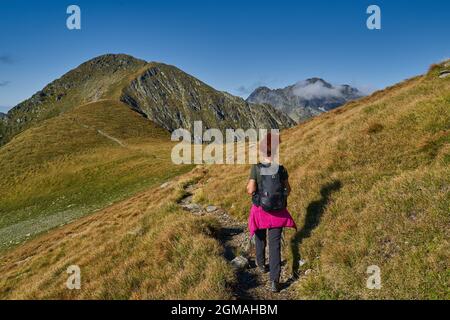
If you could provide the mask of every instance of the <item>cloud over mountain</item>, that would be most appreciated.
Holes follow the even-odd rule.
[[[293,85],[280,89],[271,89],[267,87],[259,87],[248,97],[247,101],[254,103],[267,103],[286,113],[292,118],[298,122],[300,122],[324,112],[328,111],[344,104],[349,101],[356,99],[365,95],[365,94],[354,87],[347,85],[333,85],[319,78],[312,78],[300,81]]]
[[[308,99],[326,98],[333,97],[343,97],[342,86],[335,87],[329,86],[328,87],[324,81],[317,81],[312,83],[305,80],[306,81],[301,81],[295,84],[292,91],[294,95]]]

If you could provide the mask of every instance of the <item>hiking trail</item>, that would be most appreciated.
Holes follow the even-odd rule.
[[[213,216],[217,218],[220,223],[221,227],[218,234],[218,238],[224,249],[223,254],[226,260],[233,265],[236,275],[236,283],[233,288],[233,298],[239,300],[289,300],[294,299],[293,289],[291,285],[294,281],[289,271],[289,266],[285,259],[282,259],[282,267],[280,283],[281,285],[281,291],[277,293],[271,293],[270,286],[269,273],[263,273],[256,267],[255,258],[255,250],[253,241],[250,241],[249,234],[246,223],[238,221],[225,210],[219,207],[213,205],[203,206],[192,201],[195,190],[199,188],[200,183],[192,183],[184,187],[185,195],[178,203],[185,210],[196,216]],[[266,249],[266,260],[268,263],[268,246]]]

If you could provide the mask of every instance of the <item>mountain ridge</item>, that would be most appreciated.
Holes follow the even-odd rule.
[[[249,96],[246,101],[254,103],[267,103],[282,111],[298,122],[302,122],[321,113],[331,110],[348,102],[362,97],[363,95],[358,89],[346,84],[335,86],[318,77],[313,77],[282,88],[272,89],[266,86],[262,86],[255,89]]]
[[[50,83],[29,98],[12,108],[7,115],[9,121],[0,128],[0,145],[4,144],[16,134],[45,120],[64,113],[78,105],[97,101],[101,99],[111,99],[127,103],[132,109],[139,112],[166,129],[170,131],[183,126],[190,130],[193,121],[200,120],[204,121],[205,127],[230,128],[269,127],[278,129],[289,127],[295,124],[289,117],[269,106],[257,106],[244,101],[244,100],[216,90],[203,82],[173,66],[157,62],[149,62],[124,54],[105,54],[86,61]]]
[[[0,141],[0,145],[5,143],[18,133],[23,131],[47,119],[52,118],[65,112],[79,105],[95,101],[104,97],[105,94],[112,94],[106,91],[120,82],[125,76],[131,72],[136,72],[145,65],[145,61],[123,54],[106,54],[91,59],[81,64],[50,83],[27,99],[12,108],[8,113],[9,124],[4,131],[4,137]]]
[[[161,63],[150,62],[147,69],[124,89],[120,99],[140,112],[145,113],[147,117],[170,131],[182,127],[191,130],[194,121],[203,120],[205,127],[224,129],[229,128],[286,128],[295,124],[288,116],[266,104],[260,105],[249,103],[239,97],[215,89],[176,67]]]

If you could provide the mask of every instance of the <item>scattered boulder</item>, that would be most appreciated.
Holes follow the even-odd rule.
[[[198,212],[202,210],[202,206],[198,204],[194,203],[188,203],[190,204],[186,204],[184,207],[186,210],[194,212]]]
[[[450,76],[450,70],[444,70],[440,72],[439,78],[445,78],[449,76]]]
[[[211,213],[215,211],[217,211],[217,207],[212,205],[208,205],[206,208],[206,212]]]
[[[242,256],[237,256],[231,261],[231,265],[235,268],[239,270],[243,270],[247,268],[249,264],[249,263],[248,259]]]
[[[245,254],[249,254],[251,250],[252,246],[255,246],[255,237],[250,238],[246,234],[245,237],[242,241],[241,246],[242,250]]]
[[[249,253],[251,248],[251,244],[250,239],[246,239],[241,245],[243,252],[247,253],[247,254]]]
[[[312,269],[307,269],[304,274],[307,275],[311,274],[313,271]]]
[[[171,184],[170,181],[168,181],[166,182],[162,184],[161,184],[160,188],[163,189],[167,187]]]

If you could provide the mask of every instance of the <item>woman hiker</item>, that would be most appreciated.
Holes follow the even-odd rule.
[[[291,190],[289,183],[287,170],[281,165],[279,165],[274,161],[274,157],[278,151],[279,136],[268,133],[260,143],[261,162],[252,166],[249,180],[247,186],[247,193],[252,195],[252,204],[248,224],[251,238],[255,234],[256,254],[256,265],[264,274],[270,270],[270,286],[272,292],[277,292],[281,289],[279,284],[281,269],[281,243],[282,231],[284,227],[289,227],[296,228],[296,224],[287,210],[287,197]],[[265,263],[265,255],[266,243],[267,234],[269,245],[269,270]]]

